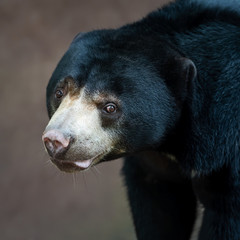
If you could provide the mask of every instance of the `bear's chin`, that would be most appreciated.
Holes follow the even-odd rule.
[[[82,171],[87,170],[94,165],[100,162],[105,154],[103,153],[101,153],[94,157],[86,160],[62,160],[54,158],[51,158],[51,160],[61,171],[68,172],[73,173],[71,172]]]

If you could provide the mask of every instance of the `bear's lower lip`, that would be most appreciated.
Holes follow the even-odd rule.
[[[70,172],[81,171],[86,170],[95,164],[97,164],[103,156],[104,154],[102,153],[90,159],[84,160],[72,160],[74,161],[67,160],[63,160],[52,158],[51,160],[61,171]]]
[[[90,160],[78,161],[70,161],[64,160],[52,159],[52,162],[62,171],[69,172],[80,171],[85,170],[89,168],[92,162],[90,158]]]

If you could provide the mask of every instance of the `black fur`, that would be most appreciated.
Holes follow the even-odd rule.
[[[196,200],[200,201],[205,208],[202,226],[199,235],[199,240],[240,240],[240,197],[239,174],[240,146],[240,14],[233,7],[225,8],[218,4],[209,4],[185,0],[180,0],[150,14],[140,21],[117,29],[95,31],[77,36],[55,70],[47,88],[47,103],[50,117],[57,108],[59,103],[54,103],[53,96],[54,90],[61,79],[71,76],[79,87],[85,86],[90,94],[96,90],[113,93],[119,98],[121,115],[118,119],[107,121],[102,119],[103,127],[118,130],[121,139],[119,145],[124,146],[126,158],[123,169],[138,239],[145,240],[189,239],[196,214]],[[103,160],[117,159],[120,155],[111,154]],[[175,156],[178,163],[171,163],[169,155]],[[193,172],[195,177],[190,177]]]

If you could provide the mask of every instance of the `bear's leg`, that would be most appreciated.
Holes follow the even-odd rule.
[[[223,168],[221,171],[215,172],[208,176],[200,177],[195,177],[193,180],[193,186],[197,196],[202,204],[204,208],[202,225],[201,226],[199,235],[198,240],[240,240],[240,186],[237,179],[233,177],[229,168]]]
[[[140,157],[128,157],[125,161],[123,169],[123,173],[125,176],[125,181],[127,186],[128,194],[136,232],[138,240],[189,240],[193,227],[196,211],[196,199],[192,189],[191,181],[181,176],[178,165],[163,157],[157,159]]]

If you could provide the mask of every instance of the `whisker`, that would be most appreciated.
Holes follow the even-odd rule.
[[[96,167],[98,166],[92,166],[94,167],[94,171],[95,169],[97,173],[101,175],[102,175],[101,171]]]
[[[53,163],[52,162],[49,158],[47,161],[46,159],[44,165],[47,166],[48,166]]]
[[[76,190],[76,173],[74,171],[72,175],[73,179],[73,188],[75,192]]]
[[[99,178],[97,174],[98,173],[95,168],[91,168],[91,172],[92,172],[98,181]]]
[[[88,188],[85,176],[85,172],[83,170],[82,174],[85,187]]]

